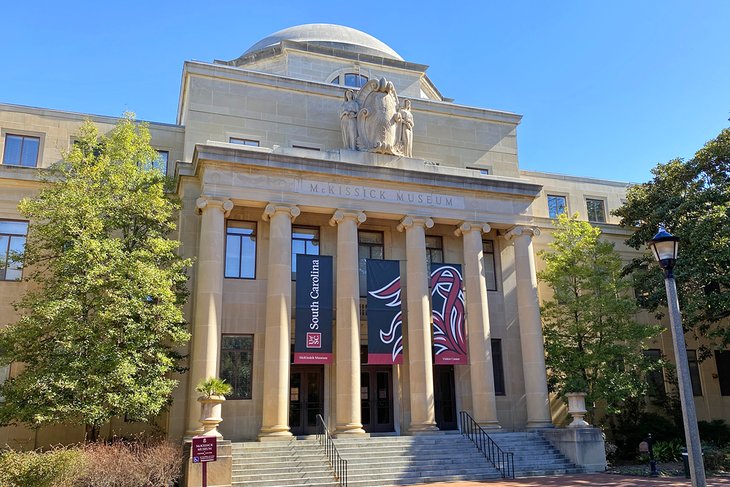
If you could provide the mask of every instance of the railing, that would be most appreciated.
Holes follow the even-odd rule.
[[[347,487],[347,460],[342,459],[333,441],[333,439],[325,423],[321,414],[317,414],[317,439],[320,445],[324,447],[326,455],[335,475],[335,477],[341,487]]]
[[[460,431],[463,435],[468,437],[501,474],[503,478],[515,478],[514,459],[514,453],[503,451],[489,436],[473,418],[465,411],[460,411]]]

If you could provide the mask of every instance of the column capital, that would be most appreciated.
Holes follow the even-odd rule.
[[[280,212],[285,213],[290,218],[292,222],[300,215],[301,211],[296,205],[287,204],[283,203],[270,203],[266,205],[266,206],[262,215],[262,219],[265,221],[269,221],[275,214]]]
[[[458,237],[470,232],[475,231],[485,234],[491,232],[491,227],[488,223],[470,222],[463,222],[459,225],[458,225],[454,232],[454,234]]]
[[[504,237],[508,240],[516,239],[518,237],[525,236],[530,238],[539,236],[541,232],[538,227],[532,226],[523,226],[519,225],[513,227],[504,234]]]
[[[337,209],[329,221],[330,226],[335,226],[343,221],[349,219],[353,219],[356,223],[358,225],[365,222],[367,218],[366,214],[362,210],[357,210]]]
[[[420,226],[431,229],[434,225],[434,221],[429,217],[423,217],[413,216],[407,215],[402,219],[397,227],[398,231],[402,232],[407,229],[416,226]]]
[[[216,208],[220,209],[227,218],[234,206],[233,202],[229,199],[225,198],[218,198],[201,195],[196,201],[196,213],[200,215],[207,209]]]

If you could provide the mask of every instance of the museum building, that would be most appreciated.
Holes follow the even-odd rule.
[[[195,386],[203,377],[221,376],[235,388],[223,407],[221,434],[232,441],[273,439],[314,433],[318,413],[338,436],[382,432],[404,435],[457,428],[457,411],[468,411],[483,428],[513,430],[550,427],[563,412],[548,395],[539,307],[536,251],[548,244],[552,218],[563,212],[575,213],[596,224],[621,247],[626,234],[609,211],[621,205],[627,183],[519,170],[516,133],[521,117],[509,112],[461,105],[443,96],[426,74],[427,66],[404,60],[393,49],[367,34],[343,26],[315,24],[287,28],[259,41],[233,61],[188,61],[184,63],[176,124],[150,123],[153,146],[161,153],[157,167],[172,177],[183,205],[177,226],[184,256],[195,258],[186,313],[192,334],[187,373],[181,376],[170,410],[158,421],[172,439],[197,433],[200,413]],[[13,303],[24,291],[21,266],[7,262],[8,249],[22,249],[28,224],[18,216],[17,203],[38,189],[38,170],[59,161],[83,120],[89,118],[106,131],[116,122],[110,117],[0,104],[0,265],[0,321],[14,321]],[[50,427],[35,431],[17,427],[0,429],[0,442],[23,447],[81,439],[84,429]],[[698,397],[700,419],[730,417],[709,363],[700,380],[714,401]],[[108,426],[112,433],[128,432],[143,427],[120,418]],[[662,337],[655,348],[669,350]]]

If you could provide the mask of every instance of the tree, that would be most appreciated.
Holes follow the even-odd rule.
[[[30,290],[14,305],[21,318],[0,331],[0,364],[23,363],[22,372],[0,387],[4,400],[0,405],[0,424],[23,423],[36,427],[50,423],[74,423],[86,425],[88,441],[96,440],[100,427],[114,417],[126,417],[139,421],[151,419],[167,406],[176,381],[169,376],[179,368],[180,355],[174,349],[190,339],[181,309],[186,299],[186,269],[191,263],[177,255],[178,242],[167,237],[175,229],[174,214],[180,204],[165,194],[166,177],[151,166],[158,155],[151,145],[147,126],[135,123],[132,114],[128,114],[104,137],[89,120],[83,124],[73,149],[44,176],[44,185],[36,197],[20,201],[19,212],[31,221],[23,258]]]
[[[609,413],[617,412],[625,400],[643,395],[646,389],[645,372],[657,366],[646,359],[642,352],[647,341],[661,332],[660,326],[639,324],[635,320],[636,307],[634,298],[629,295],[629,285],[621,274],[622,262],[612,243],[601,240],[601,230],[582,220],[562,214],[555,222],[556,228],[549,251],[539,252],[547,266],[537,276],[553,290],[553,298],[545,301],[541,309],[548,373],[548,383],[552,391],[563,395],[570,392],[587,392],[587,404],[601,403]]]
[[[730,344],[730,328],[726,319],[730,314],[730,129],[725,129],[714,139],[710,141],[689,160],[676,159],[656,166],[652,171],[653,180],[629,188],[626,203],[613,213],[621,218],[621,224],[635,230],[626,243],[636,249],[646,248],[646,243],[656,232],[661,223],[680,239],[680,254],[674,270],[685,331],[692,330],[697,337],[707,337],[721,345]],[[644,258],[635,259],[625,270],[634,277],[636,287],[644,297],[642,305],[660,316],[667,305],[662,272],[653,262],[653,258],[647,254]],[[710,348],[703,346],[702,350],[705,357]]]

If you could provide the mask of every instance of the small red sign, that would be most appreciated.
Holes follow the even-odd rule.
[[[198,463],[215,462],[217,459],[217,436],[196,436],[192,438],[192,450],[191,454],[193,463]]]
[[[307,348],[321,348],[322,344],[321,337],[321,333],[308,332],[306,336],[307,338]]]

